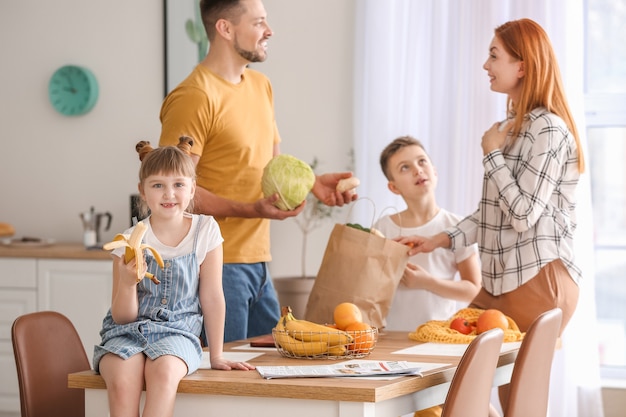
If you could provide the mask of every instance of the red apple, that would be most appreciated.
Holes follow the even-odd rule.
[[[457,317],[451,322],[450,327],[452,329],[457,331],[462,334],[466,335],[472,332],[472,327],[468,321],[465,318],[461,317]]]

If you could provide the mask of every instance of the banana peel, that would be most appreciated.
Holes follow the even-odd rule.
[[[157,284],[161,282],[152,274],[147,272],[142,276],[140,267],[144,262],[144,254],[143,250],[147,249],[151,251],[160,268],[164,269],[164,262],[160,254],[152,247],[146,244],[142,244],[143,238],[147,230],[147,225],[142,222],[138,222],[131,234],[117,234],[112,241],[103,245],[103,250],[113,250],[121,247],[125,247],[124,259],[126,264],[134,258],[137,258],[137,263],[136,274],[137,272],[136,282],[139,283],[145,276]]]

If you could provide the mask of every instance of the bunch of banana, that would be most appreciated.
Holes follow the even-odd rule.
[[[346,345],[353,342],[353,337],[344,331],[308,321],[296,319],[293,315],[290,307],[282,307],[282,315],[275,328],[274,336],[276,341],[280,347],[296,356],[312,356],[326,354],[334,356],[343,356],[346,352]]]
[[[107,243],[103,245],[103,250],[111,250],[122,247],[125,247],[124,259],[126,264],[127,263],[134,258],[137,257],[137,280],[138,284],[144,277],[141,274],[141,265],[143,265],[144,259],[143,249],[148,249],[151,251],[157,262],[160,267],[164,269],[164,263],[162,257],[155,249],[148,245],[142,244],[142,240],[147,230],[147,226],[142,222],[138,222],[131,234],[117,234],[112,242]],[[155,284],[159,284],[160,282],[153,274],[146,272],[145,276],[152,280]]]

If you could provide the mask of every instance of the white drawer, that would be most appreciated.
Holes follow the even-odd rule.
[[[0,287],[15,288],[30,288],[35,289],[37,285],[37,260],[30,258],[0,258]]]

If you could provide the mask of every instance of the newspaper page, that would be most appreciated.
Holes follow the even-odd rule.
[[[421,376],[421,368],[414,365],[406,361],[387,361],[365,360],[353,360],[329,365],[282,366],[257,366],[256,369],[261,376],[266,379],[280,378],[317,377],[372,377],[393,375],[398,376],[406,375]]]

